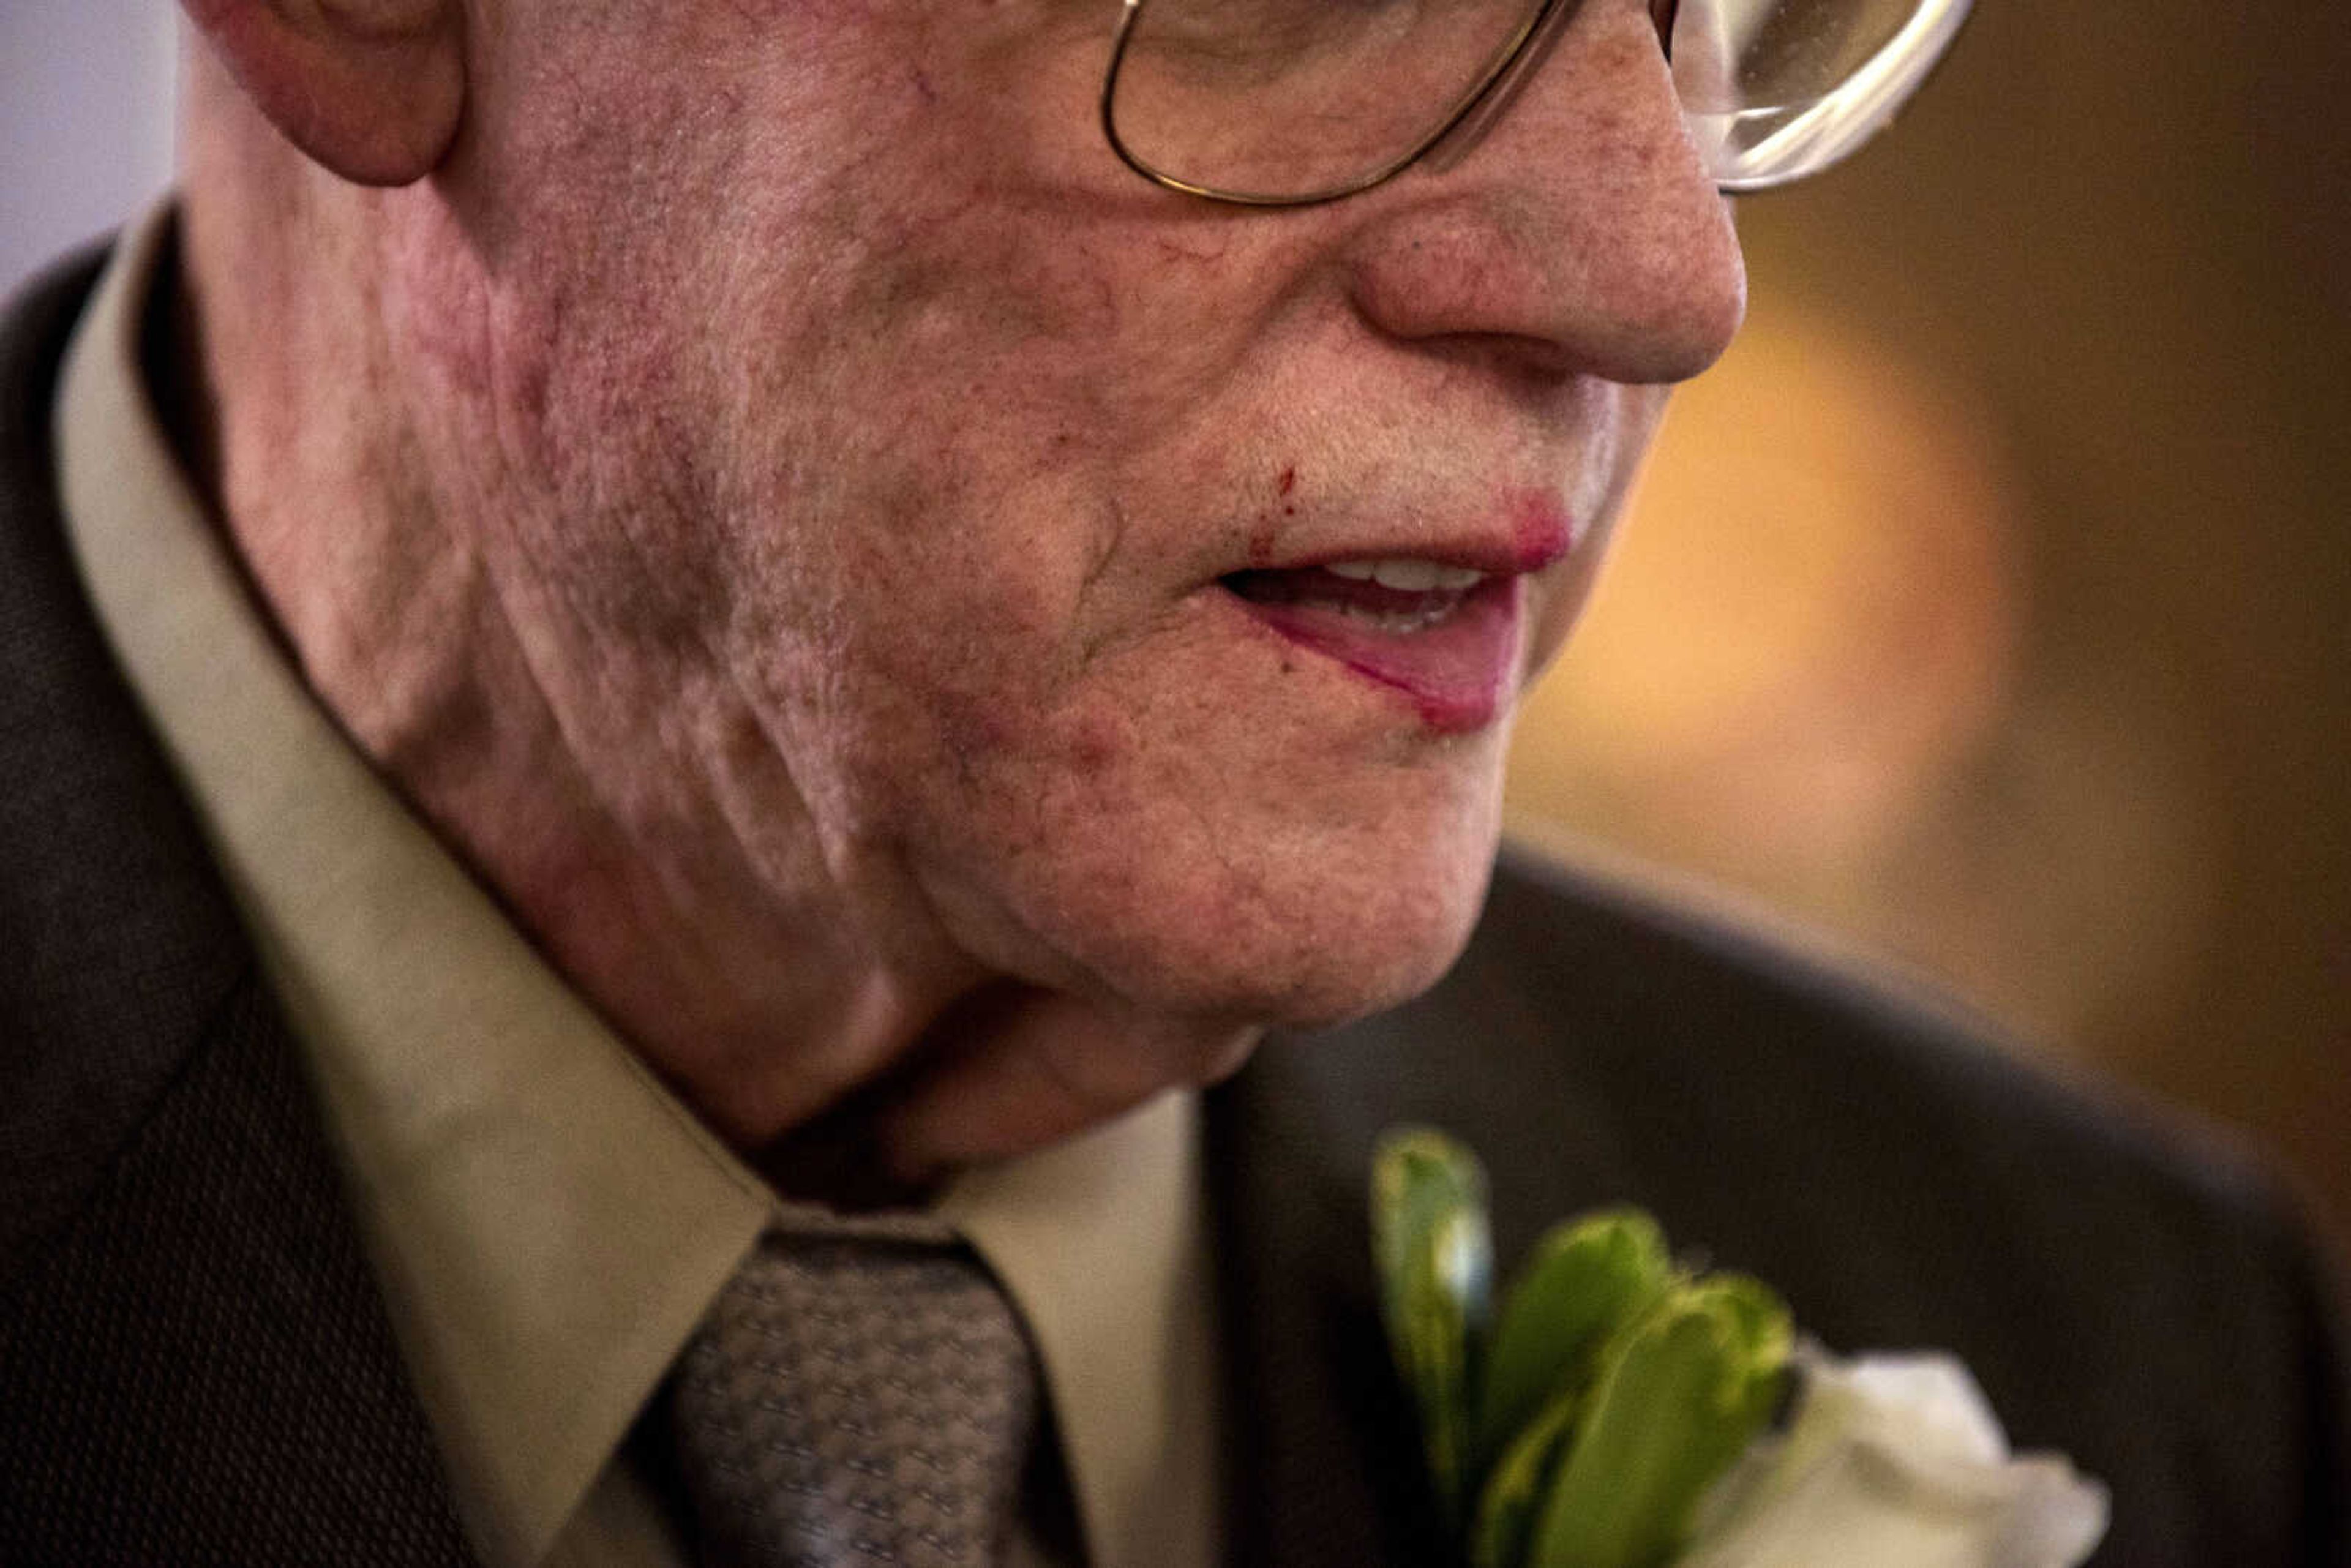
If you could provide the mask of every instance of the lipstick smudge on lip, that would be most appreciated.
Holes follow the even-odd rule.
[[[1489,577],[1467,591],[1416,592],[1387,589],[1309,568],[1287,571],[1249,571],[1227,579],[1226,585],[1260,623],[1290,643],[1319,653],[1409,700],[1424,725],[1441,734],[1470,733],[1490,725],[1510,698],[1518,663],[1520,580],[1511,576]]]
[[[1526,488],[1510,497],[1505,509],[1512,523],[1512,543],[1517,555],[1513,569],[1523,573],[1541,570],[1570,553],[1577,541],[1577,530],[1572,517],[1556,496],[1537,488]]]

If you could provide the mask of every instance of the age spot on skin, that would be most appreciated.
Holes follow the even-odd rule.
[[[1119,761],[1123,750],[1121,735],[1113,725],[1102,720],[1090,720],[1081,726],[1072,741],[1071,757],[1074,768],[1080,776],[1095,777],[1111,770]]]

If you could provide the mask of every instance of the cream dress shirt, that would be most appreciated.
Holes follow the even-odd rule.
[[[619,1448],[632,1421],[770,1215],[775,1195],[676,1100],[553,971],[333,725],[281,650],[220,531],[192,491],[145,393],[138,338],[174,225],[167,204],[126,233],[68,353],[55,430],[68,530],[102,625],[188,790],[307,1059],[401,1348],[445,1459],[464,1524],[489,1568],[549,1563],[666,1564],[684,1560],[671,1526]],[[1020,1161],[967,1174],[940,1205],[1007,1282],[1039,1349],[1093,1568],[1203,1568],[1217,1556],[1213,1344],[1193,1097],[1173,1094],[1114,1124]]]

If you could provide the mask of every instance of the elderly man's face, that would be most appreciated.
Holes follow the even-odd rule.
[[[760,873],[780,883],[813,866],[902,904],[985,968],[1165,1016],[1311,1024],[1390,1004],[1430,982],[1459,948],[1485,883],[1512,695],[1561,638],[1672,382],[1720,351],[1741,312],[1742,277],[1725,211],[1686,147],[1645,3],[1587,0],[1499,125],[1452,164],[1331,207],[1280,213],[1219,207],[1152,188],[1117,163],[1092,119],[1115,8],[1110,0],[883,0],[550,4],[481,37],[447,234],[417,238],[392,301],[448,391],[448,429],[485,432],[480,484],[515,517],[507,548],[534,562],[538,615],[595,651],[574,730],[641,731],[644,803],[678,789],[653,774],[690,766]]]

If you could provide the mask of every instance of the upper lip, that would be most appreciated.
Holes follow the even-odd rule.
[[[1449,474],[1430,474],[1410,444],[1368,443],[1353,457],[1322,456],[1306,442],[1276,460],[1257,453],[1221,455],[1216,465],[1232,485],[1210,482],[1219,526],[1194,535],[1193,567],[1216,580],[1247,571],[1301,571],[1343,561],[1414,560],[1502,578],[1541,572],[1571,554],[1587,531],[1583,509],[1603,498],[1592,466],[1608,455],[1552,442],[1479,453],[1469,437],[1450,453]]]
[[[1234,568],[1231,575],[1247,570],[1284,571],[1311,570],[1337,562],[1406,559],[1479,571],[1492,577],[1538,572],[1563,558],[1573,548],[1573,529],[1564,527],[1512,532],[1498,528],[1433,542],[1424,534],[1409,538],[1367,538],[1333,547],[1318,546],[1277,554]]]

